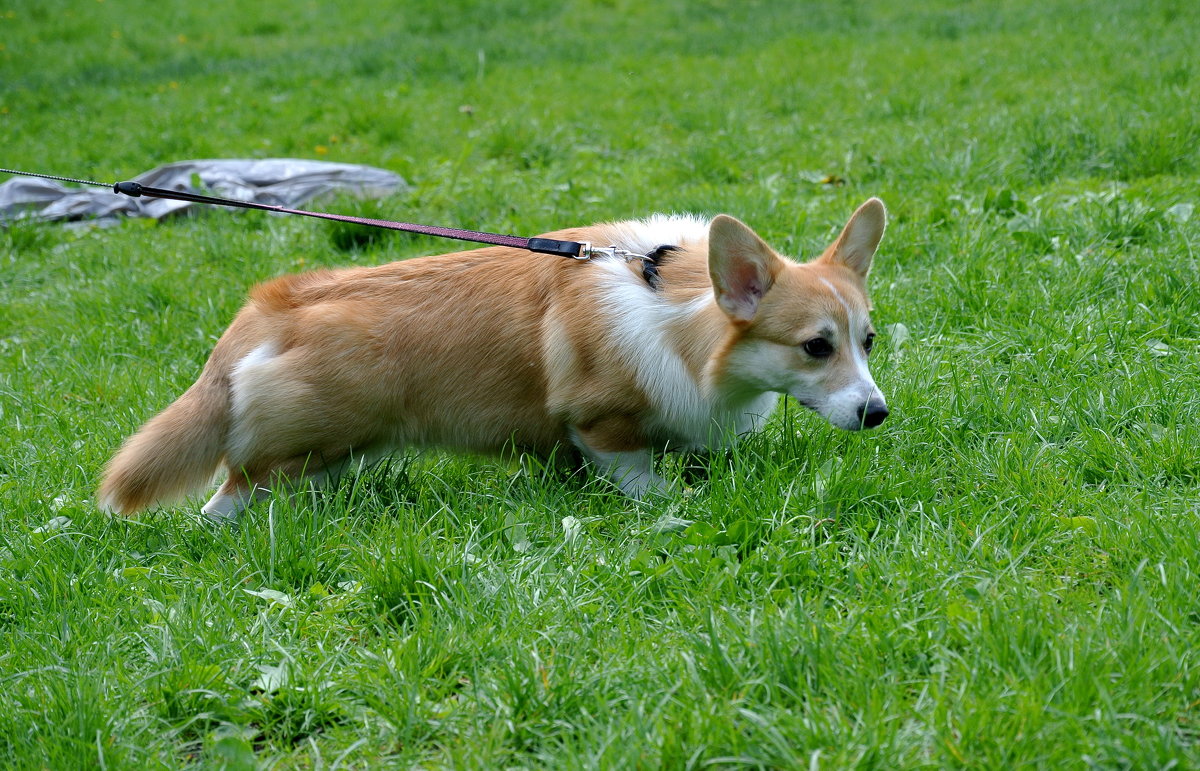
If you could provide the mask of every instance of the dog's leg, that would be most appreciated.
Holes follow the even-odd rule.
[[[232,474],[201,509],[202,515],[215,522],[233,522],[243,510],[253,503],[270,495],[270,490],[251,483],[242,475]]]
[[[653,453],[638,440],[636,423],[633,419],[610,418],[585,430],[580,429],[573,432],[574,442],[589,460],[625,494],[636,499],[642,499],[652,493],[664,493],[670,490],[670,484],[653,470]]]
[[[618,452],[588,451],[588,454],[593,463],[628,496],[640,500],[652,493],[667,493],[670,488],[669,483],[654,471],[652,463],[652,455],[649,450]]]
[[[348,452],[337,455],[331,460],[313,455],[301,456],[274,465],[263,471],[244,470],[239,472],[231,471],[227,479],[209,501],[202,507],[201,512],[209,519],[218,522],[234,521],[242,511],[254,503],[270,496],[273,485],[294,489],[304,482],[319,485],[336,476],[349,465],[350,457]]]

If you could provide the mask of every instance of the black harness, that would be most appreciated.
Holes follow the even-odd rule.
[[[659,245],[642,258],[642,277],[653,291],[657,291],[661,286],[662,280],[658,268],[668,259],[670,254],[680,250],[680,246],[670,245]]]

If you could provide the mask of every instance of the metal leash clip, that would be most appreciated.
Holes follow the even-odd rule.
[[[575,259],[585,260],[600,256],[613,257],[618,257],[622,259],[627,263],[646,258],[646,255],[632,252],[619,248],[614,245],[606,247],[595,247],[589,242],[583,242],[583,246],[578,257]]]

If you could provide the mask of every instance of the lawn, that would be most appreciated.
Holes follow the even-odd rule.
[[[161,223],[133,219],[107,229],[17,223],[0,230],[0,767],[21,769],[226,768],[1159,768],[1200,766],[1200,258],[1199,4],[1186,0],[759,2],[468,0],[268,4],[131,0],[13,0],[0,7],[0,165],[112,182],[170,161],[194,158],[299,157],[379,165],[404,175],[412,189],[383,201],[321,201],[327,210],[524,235],[661,211],[730,212],[793,257],[816,255],[861,201],[877,194],[892,219],[872,275],[878,341],[871,366],[893,412],[879,431],[842,434],[794,403],[732,452],[689,466],[668,457],[661,471],[688,491],[664,503],[633,504],[602,483],[536,463],[438,454],[400,455],[319,495],[274,496],[226,528],[201,523],[196,501],[125,522],[103,516],[90,499],[103,466],[123,438],[192,383],[212,346],[255,281],[311,267],[378,263],[457,248],[431,238],[361,232],[313,220],[217,210]]]

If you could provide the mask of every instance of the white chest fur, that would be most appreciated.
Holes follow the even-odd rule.
[[[768,392],[737,404],[726,401],[708,382],[683,360],[678,334],[690,334],[703,311],[715,304],[711,290],[682,303],[671,303],[628,270],[619,259],[597,261],[596,268],[604,273],[597,299],[600,312],[605,316],[608,334],[651,405],[650,427],[677,449],[697,449],[721,446],[737,435],[760,428],[774,410],[780,397]],[[644,254],[660,244],[703,243],[707,237],[708,222],[690,217],[659,217],[621,225],[621,247]],[[710,342],[714,348],[720,341],[715,339]]]

